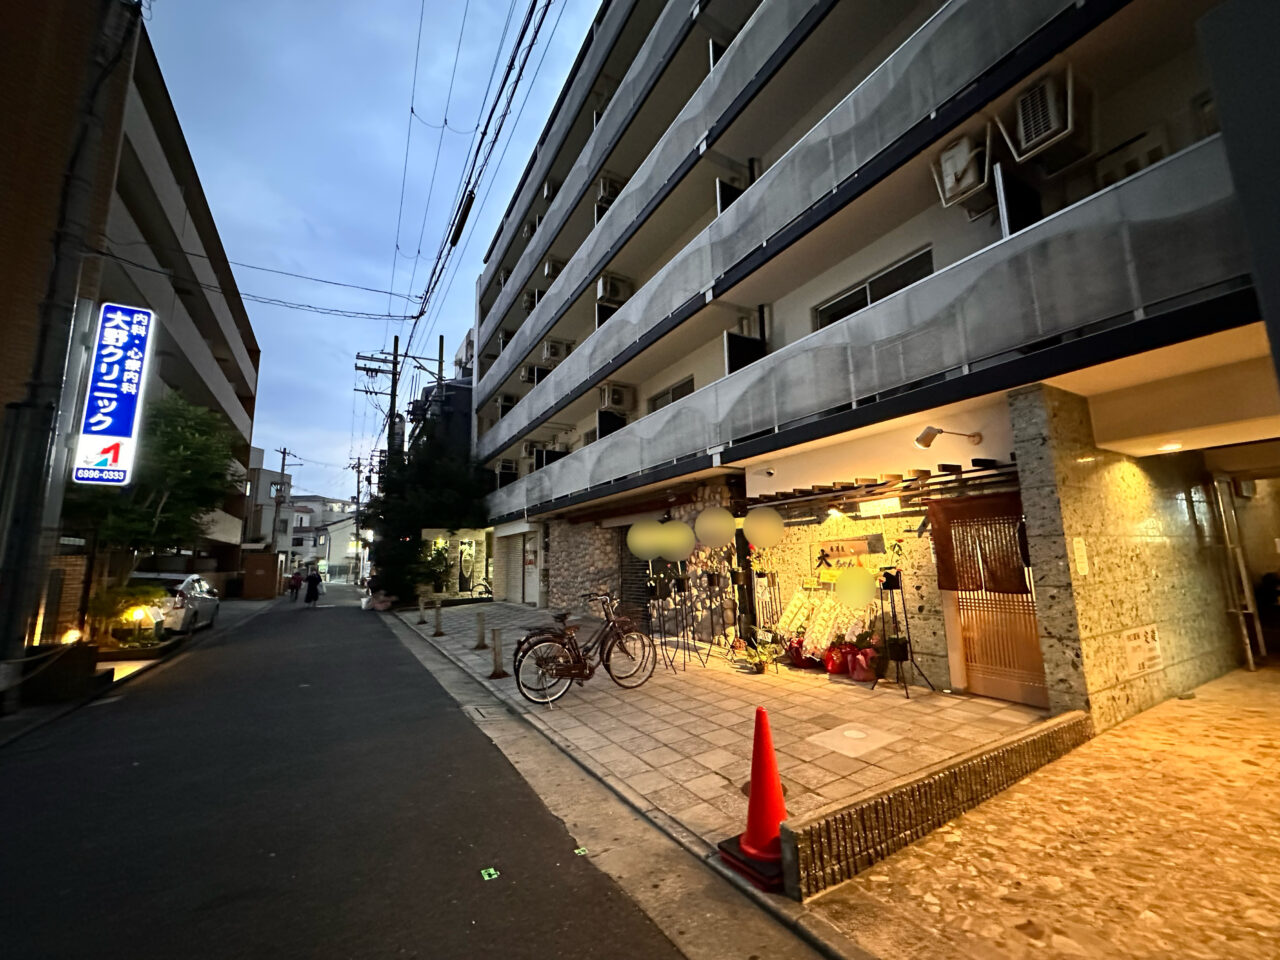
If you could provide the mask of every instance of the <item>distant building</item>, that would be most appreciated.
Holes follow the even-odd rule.
[[[292,523],[287,507],[277,510],[277,495],[287,501],[291,487],[291,474],[265,468],[264,463],[264,450],[252,446],[246,487],[247,507],[244,527],[243,548],[256,550],[265,549],[278,551],[284,548]],[[273,542],[270,534],[270,527],[275,516],[276,535]]]

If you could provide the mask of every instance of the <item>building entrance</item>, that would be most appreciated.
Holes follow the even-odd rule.
[[[1020,499],[1015,492],[989,496],[958,498],[932,502],[930,512],[938,558],[939,588],[950,595],[954,604],[953,625],[958,626],[963,655],[965,685],[971,693],[1047,708],[1048,700],[1033,586]]]

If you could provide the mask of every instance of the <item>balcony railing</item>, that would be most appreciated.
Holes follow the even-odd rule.
[[[827,195],[932,111],[963,90],[1062,11],[1075,5],[1075,0],[951,0],[905,42],[706,229],[697,236],[547,377],[476,443],[480,459],[490,460],[525,434],[537,418],[560,405],[599,377],[604,367],[686,303],[704,294],[713,282]],[[481,383],[478,400],[494,382],[507,378],[535,340],[535,325],[528,322]],[[566,274],[575,269],[576,256],[556,283],[566,282]],[[628,210],[609,211],[625,220]]]
[[[487,503],[492,517],[505,517],[676,460],[777,430],[808,417],[855,405],[858,401],[982,361],[996,362],[1011,351],[1097,323],[1192,299],[1250,273],[1249,257],[1223,144],[1215,136],[971,256],[846,319],[814,333],[491,494]]]
[[[674,184],[670,182],[685,162],[698,155],[699,144],[734,105],[735,99],[750,85],[788,35],[818,3],[814,0],[771,0],[757,8],[739,34],[688,101],[624,187],[607,214],[580,247],[496,362],[482,379],[477,397],[484,397],[504,381],[544,337],[584,286],[595,280],[605,260],[634,229],[646,206]],[[589,162],[576,164],[559,195],[569,199],[572,188],[581,190],[583,178],[604,160],[603,149],[612,149],[613,142],[599,137],[584,156]],[[523,288],[523,280],[504,296],[500,296],[481,328],[480,342],[484,344]],[[513,279],[526,278],[537,268],[550,243],[534,240],[513,273]],[[569,212],[553,204],[543,229],[560,230]]]
[[[679,4],[668,4],[641,46],[582,151],[566,175],[537,232],[517,261],[509,283],[502,289],[480,326],[478,342],[483,352],[502,318],[514,306],[528,279],[547,257],[552,241],[563,228],[577,204],[579,196],[597,175],[652,83],[664,70],[671,45],[689,31],[689,8]],[[500,258],[495,258],[482,279],[482,289],[487,289]],[[515,221],[504,227],[504,235],[520,229],[521,222]],[[525,184],[524,194],[541,188],[540,183]],[[528,210],[527,200],[515,209]]]

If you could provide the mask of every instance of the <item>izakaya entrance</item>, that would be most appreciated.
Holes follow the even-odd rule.
[[[963,658],[963,685],[972,693],[1046,708],[1048,703],[1033,584],[1020,498],[1015,492],[940,500],[930,502],[930,518],[938,562],[938,582],[948,608],[948,630],[958,632]],[[959,672],[953,668],[953,683]]]

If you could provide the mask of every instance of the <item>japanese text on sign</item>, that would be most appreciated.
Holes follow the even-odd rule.
[[[140,417],[140,399],[145,379],[149,343],[155,316],[151,310],[114,304],[105,304],[101,307],[98,329],[87,377],[86,399],[72,473],[73,481],[124,486],[129,482],[135,457]]]

